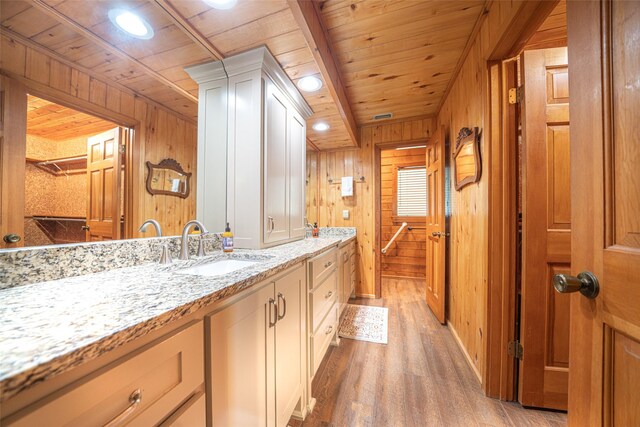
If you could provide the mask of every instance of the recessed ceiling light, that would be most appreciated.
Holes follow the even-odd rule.
[[[227,10],[232,8],[237,4],[237,0],[203,0],[205,3],[214,8],[220,10]]]
[[[322,80],[315,76],[307,76],[300,79],[297,84],[300,89],[306,92],[314,92],[322,88],[323,84]]]
[[[154,36],[154,32],[148,22],[138,15],[130,11],[122,9],[111,9],[108,13],[109,18],[113,24],[129,35],[136,38],[143,39],[150,39]]]
[[[326,123],[322,122],[318,122],[313,125],[312,128],[317,131],[325,131],[329,129],[331,127]]]

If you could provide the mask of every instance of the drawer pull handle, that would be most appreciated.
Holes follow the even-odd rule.
[[[331,266],[332,264],[332,262],[330,261],[328,262],[324,265],[324,267],[325,269]]]
[[[113,427],[121,425],[126,418],[133,413],[142,400],[142,393],[140,389],[135,389],[131,394],[128,399],[130,404],[126,409],[105,425],[105,427]]]
[[[329,291],[325,296],[325,300],[326,299],[330,298],[333,294],[333,291]]]
[[[329,326],[326,331],[325,334],[327,335],[331,334],[333,330],[333,326]]]
[[[286,300],[283,295],[282,293],[278,293],[278,306],[277,304],[278,310],[278,314],[277,319],[278,321],[283,319],[286,315],[287,311],[287,307]],[[281,315],[280,316],[279,310],[280,302],[282,301],[283,310],[283,314]]]

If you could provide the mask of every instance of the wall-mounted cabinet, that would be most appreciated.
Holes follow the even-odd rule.
[[[230,223],[235,235],[235,246],[241,248],[261,248],[299,239],[304,237],[306,146],[306,120],[312,112],[291,81],[265,47],[261,47],[220,61],[190,67],[186,70],[199,85],[198,169],[197,178],[197,216],[211,230],[222,230],[226,222]]]

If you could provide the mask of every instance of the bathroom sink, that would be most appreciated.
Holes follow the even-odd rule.
[[[258,261],[231,259],[225,259],[186,268],[176,271],[176,273],[180,274],[195,275],[211,277],[225,275],[235,271],[249,267],[258,263]]]

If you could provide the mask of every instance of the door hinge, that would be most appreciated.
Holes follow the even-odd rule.
[[[510,341],[508,344],[508,355],[515,358],[520,359],[524,358],[523,357],[523,347],[519,341],[517,340],[513,340],[515,341]]]
[[[126,152],[126,145],[124,144],[120,144],[119,147],[119,153],[121,154],[125,154]]]
[[[508,100],[509,104],[514,104],[519,103],[522,101],[524,93],[524,86],[520,86],[516,88],[510,88],[508,92]]]

